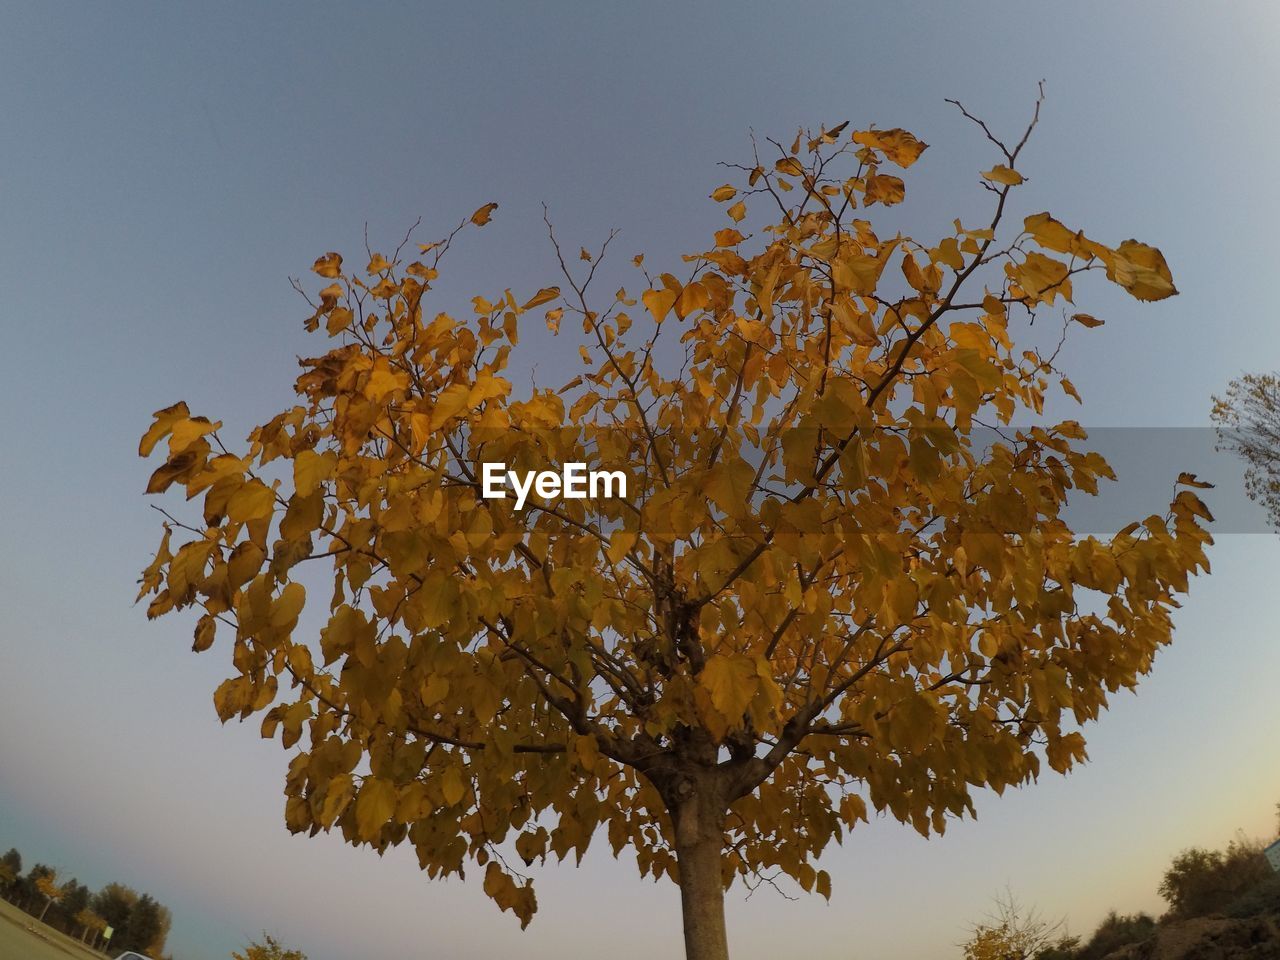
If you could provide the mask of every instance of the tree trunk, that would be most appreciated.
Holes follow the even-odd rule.
[[[52,903],[52,899],[48,899],[40,915],[39,920],[42,923]]]
[[[686,960],[729,960],[724,910],[724,887],[721,871],[724,841],[722,812],[706,801],[712,798],[695,796],[679,806],[674,813],[677,855],[679,867]]]

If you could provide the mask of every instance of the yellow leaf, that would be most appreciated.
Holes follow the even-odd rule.
[[[444,389],[437,398],[435,405],[432,409],[428,428],[433,431],[437,430],[466,407],[470,392],[469,385],[462,383],[455,383]]]
[[[1054,252],[1065,253],[1088,260],[1105,252],[1105,248],[1087,239],[1081,231],[1072,231],[1045,211],[1025,218],[1024,223],[1024,231],[1034,238],[1039,245]]]
[[[698,677],[700,685],[706,689],[716,710],[734,725],[738,723],[757,692],[758,678],[756,666],[749,658],[737,655],[729,656],[717,654],[708,658],[703,670]]]
[[[424,705],[433,706],[443,700],[447,696],[450,689],[450,680],[446,677],[435,674],[431,674],[423,686],[421,694]]]
[[[336,467],[337,457],[331,450],[319,454],[313,450],[302,450],[296,456],[294,462],[294,474],[295,492],[302,496],[307,496],[316,491],[322,482],[332,479]]]
[[[1024,182],[1024,178],[1020,173],[1005,165],[996,165],[992,169],[981,174],[984,179],[1009,186],[1018,185]]]
[[[324,278],[331,279],[340,276],[342,260],[341,255],[335,252],[329,252],[315,261],[312,268],[315,273]]]
[[[498,205],[495,201],[486,204],[474,212],[470,218],[470,222],[478,226],[483,226],[489,222],[493,212],[497,209]]]
[[[1122,242],[1114,251],[1107,266],[1107,276],[1125,289],[1137,299],[1144,301],[1157,301],[1177,294],[1169,269],[1161,252],[1153,247],[1131,239]]]
[[[200,618],[195,629],[193,647],[193,652],[201,652],[208,649],[214,641],[216,629],[216,622],[212,616],[206,614]]]
[[[1104,324],[1105,321],[1084,313],[1077,313],[1072,315],[1071,319],[1088,328],[1095,328]]]
[[[714,190],[710,197],[717,202],[723,202],[732,199],[737,195],[737,189],[727,183]]]
[[[736,222],[741,222],[745,217],[745,205],[743,201],[739,201],[728,209],[727,214]]]
[[[149,456],[158,442],[170,433],[176,423],[189,418],[189,410],[186,403],[181,401],[171,406],[158,411],[153,414],[154,422],[142,437],[139,444],[139,455],[143,457]]]
[[[726,228],[716,232],[714,235],[715,242],[717,247],[729,247],[738,245],[745,239],[739,231],[733,228]]]
[[[365,780],[358,793],[355,807],[356,829],[360,838],[367,841],[377,840],[383,826],[388,822],[396,808],[396,789],[394,784],[381,778],[371,777]]]
[[[697,281],[693,281],[683,288],[675,304],[675,310],[678,317],[682,319],[708,305],[710,301],[709,295],[704,285]]]
[[[263,519],[271,515],[274,505],[274,492],[258,479],[254,478],[239,488],[231,497],[227,506],[227,518],[234,523],[242,523]]]
[[[637,542],[638,536],[637,532],[618,529],[611,534],[609,546],[606,551],[606,555],[610,563],[616,564],[620,562]]]
[[[195,441],[201,437],[216,430],[221,426],[221,422],[213,423],[204,417],[196,417],[180,420],[174,424],[169,437],[169,448],[171,456],[178,454],[185,450]]]
[[[553,286],[540,289],[531,299],[522,306],[521,310],[528,310],[557,298],[560,294],[560,287]]]
[[[871,294],[876,288],[882,271],[887,258],[879,258],[854,252],[840,258],[832,263],[832,272],[838,286],[842,291],[863,295]]]
[[[1211,489],[1215,484],[1199,480],[1195,474],[1187,472],[1181,472],[1176,480],[1178,484],[1204,489]]]
[[[461,802],[466,793],[466,786],[461,772],[457,766],[449,766],[444,772],[441,779],[441,789],[446,805],[452,806]]]
[[[1070,301],[1072,294],[1068,265],[1064,263],[1033,251],[1026,254],[1025,260],[1020,264],[1006,266],[1008,274],[1021,289],[1029,301],[1051,304],[1059,295]]]
[[[890,175],[878,175],[873,173],[866,176],[865,193],[865,200],[867,204],[879,202],[888,205],[901,203],[905,196],[905,184],[901,178]]]
[[[677,292],[668,288],[659,290],[651,289],[643,293],[641,298],[645,306],[654,318],[655,323],[661,324],[677,299]]]
[[[299,615],[305,603],[305,589],[301,583],[291,582],[286,585],[272,605],[269,621],[271,626],[275,629],[283,631],[291,630],[296,623]]]
[[[355,795],[354,780],[348,772],[339,775],[329,782],[317,818],[320,825],[326,827],[331,827]]]
[[[818,870],[816,875],[815,888],[817,893],[829,902],[831,895],[831,880],[829,874],[824,870]]]
[[[878,150],[891,162],[902,168],[910,167],[929,146],[907,131],[897,128],[885,130],[856,131],[852,136],[853,142]]]

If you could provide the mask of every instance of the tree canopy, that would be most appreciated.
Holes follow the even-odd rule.
[[[1280,373],[1249,373],[1231,381],[1223,397],[1214,397],[1212,416],[1217,428],[1220,448],[1235,453],[1245,463],[1245,483],[1248,496],[1265,508],[1272,526],[1280,530]]]
[[[160,548],[140,580],[150,617],[195,608],[194,650],[225,637],[232,669],[213,697],[223,721],[262,713],[262,733],[290,749],[284,821],[292,831],[330,831],[381,851],[406,841],[432,878],[481,868],[485,893],[527,924],[537,903],[519,863],[580,857],[598,832],[646,873],[680,882],[689,957],[727,957],[723,886],[781,871],[805,889],[831,895],[817,855],[876,809],[928,835],[973,809],[973,790],[1009,788],[1086,759],[1082,725],[1097,718],[1114,690],[1133,687],[1171,636],[1171,610],[1205,560],[1207,512],[1184,474],[1174,501],[1110,536],[1079,536],[1062,518],[1068,496],[1089,496],[1111,472],[1075,421],[1042,422],[1048,390],[1078,396],[1053,347],[1103,322],[1073,308],[1079,282],[1099,273],[1145,302],[1177,293],[1162,254],[1136,239],[1108,245],[1042,212],[1008,224],[1026,134],[1010,146],[981,125],[997,160],[977,181],[992,201],[988,216],[922,242],[876,226],[928,145],[903,129],[851,129],[844,123],[757,148],[711,196],[728,214],[710,244],[655,274],[636,256],[637,284],[599,295],[608,245],[570,257],[550,232],[560,276],[520,296],[497,281],[460,314],[437,303],[434,287],[464,229],[485,226],[498,206],[490,202],[438,240],[369,254],[363,269],[330,252],[313,264],[322,283],[304,325],[332,344],[301,363],[296,402],[228,447],[216,422],[177,403],[157,412],[138,449],[142,457],[164,450],[147,492],[181,489],[201,506],[190,517],[168,516]],[[563,500],[540,490],[523,505],[482,495],[484,463],[534,470],[580,462],[628,475],[626,497]],[[529,323],[544,324],[578,373],[545,387],[519,359]]]
[[[300,951],[287,949],[270,935],[263,933],[263,942],[251,941],[243,953],[235,952],[231,954],[232,960],[307,960],[306,955]]]

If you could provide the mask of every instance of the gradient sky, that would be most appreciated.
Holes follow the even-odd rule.
[[[1024,161],[1023,213],[1046,208],[1109,243],[1134,235],[1164,249],[1183,295],[1151,306],[1086,283],[1077,298],[1108,325],[1072,342],[1064,359],[1094,425],[1203,427],[1212,393],[1242,371],[1280,367],[1280,330],[1273,311],[1280,147],[1280,9],[1273,3],[841,3],[216,4],[5,4],[0,10],[0,282],[0,530],[0,840],[97,886],[114,878],[154,893],[175,912],[170,946],[181,960],[216,960],[265,926],[318,960],[424,957],[635,960],[679,955],[678,893],[593,849],[582,865],[539,872],[540,912],[526,933],[472,882],[427,883],[407,849],[386,855],[288,835],[282,823],[284,754],[248,724],[219,727],[209,696],[226,669],[224,646],[195,658],[185,621],[148,622],[131,599],[158,536],[158,519],[142,495],[149,469],[134,453],[151,412],[178,399],[226,421],[233,438],[289,402],[296,355],[314,351],[289,281],[327,249],[359,250],[364,229],[387,249],[420,214],[431,237],[490,199],[502,204],[493,223],[450,261],[458,291],[532,290],[554,279],[540,218],[545,199],[567,244],[596,244],[616,226],[621,250],[663,267],[724,224],[707,193],[726,178],[715,162],[743,158],[749,129],[786,137],[800,124],[902,125],[932,144],[908,182],[909,222],[939,228],[986,206],[975,176],[996,158],[944,98],[955,96],[1001,131],[1020,131],[1042,77],[1049,97]],[[1269,832],[1280,791],[1280,650],[1275,642],[1276,536],[1224,535],[1178,620],[1177,637],[1137,696],[1122,696],[1090,735],[1090,765],[979,805],[979,816],[928,842],[890,821],[874,821],[821,861],[835,881],[832,900],[729,893],[730,938],[738,960],[804,955],[820,960],[945,958],[1005,886],[1086,934],[1107,908],[1159,910],[1158,875],[1179,848]],[[558,374],[559,355],[543,353],[538,368]]]

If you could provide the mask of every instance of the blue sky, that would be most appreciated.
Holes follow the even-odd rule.
[[[1001,131],[1021,130],[1042,77],[1049,97],[1025,161],[1024,213],[1044,209],[1110,243],[1133,235],[1164,250],[1183,295],[1149,306],[1088,284],[1078,299],[1108,325],[1072,343],[1062,360],[1087,402],[1080,419],[1099,426],[1204,426],[1211,396],[1241,371],[1280,367],[1280,330],[1272,310],[1280,116],[1272,107],[1280,16],[1273,4],[741,3],[272,4],[7,4],[0,14],[0,87],[6,136],[0,154],[0,439],[0,841],[98,884],[115,878],[157,894],[176,914],[171,946],[181,960],[214,960],[266,926],[321,960],[345,956],[664,956],[678,951],[678,894],[599,852],[539,878],[540,914],[524,934],[471,883],[426,883],[407,853],[384,858],[325,839],[290,838],[282,825],[284,754],[246,726],[219,727],[209,697],[225,668],[217,653],[195,658],[184,623],[148,623],[132,602],[135,578],[157,540],[158,519],[141,494],[149,468],[133,454],[151,412],[178,399],[225,420],[233,437],[289,402],[297,355],[312,351],[289,280],[326,250],[393,244],[420,214],[432,236],[489,200],[502,204],[492,224],[451,262],[458,296],[554,282],[540,214],[546,201],[567,244],[596,244],[616,226],[620,253],[668,264],[724,224],[708,193],[727,178],[714,164],[744,157],[748,131],[785,136],[804,123],[904,126],[932,144],[909,180],[908,226],[939,229],[985,204],[975,176],[994,160],[978,134],[943,99],[955,96]],[[805,952],[818,959],[946,956],[1005,885],[1086,933],[1108,907],[1156,909],[1158,873],[1180,847],[1269,831],[1280,785],[1274,750],[1280,669],[1271,599],[1280,550],[1274,535],[1225,535],[1179,618],[1177,638],[1137,696],[1123,696],[1091,734],[1089,767],[979,805],[979,818],[929,842],[890,822],[875,822],[822,859],[836,886],[832,900],[729,895],[731,941],[742,960]],[[550,350],[536,358],[541,372],[563,362]]]

